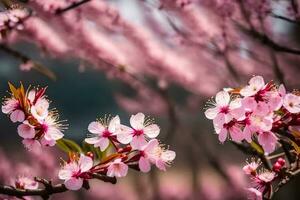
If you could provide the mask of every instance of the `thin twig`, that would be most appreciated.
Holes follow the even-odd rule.
[[[63,13],[78,7],[83,4],[88,2],[92,0],[81,0],[83,1],[76,2],[67,7],[56,10],[55,14],[59,15],[62,14],[63,14]]]

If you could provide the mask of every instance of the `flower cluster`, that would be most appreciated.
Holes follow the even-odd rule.
[[[280,177],[280,172],[284,169],[285,165],[285,160],[282,158],[278,158],[276,162],[273,165],[273,166],[272,170],[270,170],[262,169],[261,162],[259,161],[255,161],[254,159],[246,165],[243,168],[244,173],[250,177],[251,181],[251,187],[247,189],[248,197],[249,199],[262,200],[265,195],[270,197],[272,194],[272,183],[277,180],[276,179]]]
[[[123,177],[127,175],[128,169],[130,167],[137,169],[143,172],[149,172],[152,164],[156,165],[161,170],[165,171],[167,166],[175,159],[175,152],[167,149],[156,139],[160,131],[158,125],[154,124],[152,120],[147,119],[144,114],[140,113],[131,116],[130,121],[131,128],[121,124],[119,116],[116,116],[112,118],[108,117],[90,123],[88,129],[91,134],[85,140],[86,143],[103,152],[108,152],[109,146],[113,147],[114,151],[104,159],[97,161],[92,153],[72,155],[69,161],[65,162],[59,173],[59,178],[66,181],[65,182],[66,187],[71,190],[77,190],[81,188],[85,180],[93,178],[95,174],[105,175],[108,177]]]
[[[215,130],[219,137],[220,142],[224,142],[228,138],[229,138],[236,142],[240,142],[244,140],[250,143],[254,140],[260,144],[266,153],[270,153],[275,150],[278,139],[276,135],[281,133],[283,131],[290,133],[293,131],[298,131],[299,127],[300,97],[298,92],[287,93],[283,85],[277,86],[272,82],[266,83],[261,76],[254,76],[246,86],[240,89],[225,89],[217,93],[214,101],[209,102],[212,106],[206,110],[205,114],[207,118],[213,120],[213,123]]]
[[[58,113],[54,110],[49,110],[49,101],[45,95],[46,88],[36,89],[28,89],[26,92],[22,84],[20,88],[16,88],[10,83],[11,97],[6,98],[3,103],[2,108],[2,112],[10,116],[11,121],[15,123],[20,122],[17,129],[18,133],[23,139],[23,145],[30,150],[38,148],[42,145],[47,146],[54,146],[57,140],[61,139],[64,135],[62,132],[64,127],[58,119],[59,119]]]
[[[23,29],[22,21],[27,17],[28,17],[29,13],[24,9],[11,9],[13,10],[4,11],[0,12],[0,32],[2,33],[7,30],[9,30],[13,28],[19,29]]]

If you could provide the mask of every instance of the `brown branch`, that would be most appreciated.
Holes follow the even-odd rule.
[[[27,56],[18,51],[15,50],[9,47],[4,44],[0,44],[0,50],[1,50],[15,57],[20,60],[24,63],[28,62],[32,62],[33,64],[33,69],[53,80],[56,80],[56,75],[50,70],[46,67],[39,63],[33,60]]]
[[[25,189],[20,189],[10,186],[0,185],[0,194],[6,195],[13,196],[20,198],[27,196],[39,196],[43,198],[44,199],[49,199],[50,196],[54,194],[61,193],[68,191],[64,184],[62,184],[52,185],[51,181],[44,179],[36,177],[35,180],[36,181],[44,185],[44,188],[31,190]],[[97,174],[93,173],[95,174],[90,174],[93,178],[114,184],[116,184],[117,180],[115,177],[109,177],[105,175]],[[87,183],[83,185],[85,189],[89,189],[88,182],[85,182]]]
[[[300,51],[299,49],[295,49],[283,46],[279,44],[278,44],[270,38],[265,34],[259,33],[258,31],[254,30],[250,30],[246,28],[242,25],[237,22],[236,23],[237,27],[241,29],[244,33],[256,39],[262,43],[263,44],[271,48],[275,51],[279,52],[283,52],[298,55],[300,55]]]

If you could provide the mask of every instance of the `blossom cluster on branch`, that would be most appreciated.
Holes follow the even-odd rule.
[[[238,144],[248,144],[256,150],[256,154],[265,163],[252,161],[243,168],[246,174],[250,176],[254,185],[248,190],[252,195],[251,199],[261,199],[265,197],[269,199],[273,196],[273,191],[272,184],[276,181],[279,185],[283,184],[278,182],[283,181],[292,174],[295,176],[298,168],[299,158],[299,153],[300,98],[299,91],[295,91],[288,93],[283,85],[277,86],[273,81],[266,83],[262,76],[253,76],[245,87],[237,88],[225,88],[216,94],[216,97],[208,102],[209,108],[204,112],[207,118],[213,120],[214,129],[218,135],[219,141],[223,143],[227,138]],[[280,148],[290,163],[286,166],[285,159],[279,157],[275,163],[271,160],[279,156],[276,154],[269,157],[269,154],[280,151]],[[263,169],[259,173],[257,170],[259,167]]]
[[[99,179],[108,182],[115,183],[117,178],[126,176],[129,168],[144,172],[149,172],[152,164],[157,166],[161,170],[165,171],[167,166],[175,159],[175,152],[168,149],[156,139],[160,132],[159,126],[155,124],[153,119],[147,118],[142,112],[131,116],[130,121],[131,127],[121,124],[119,116],[112,117],[106,116],[89,124],[88,129],[90,133],[83,143],[79,145],[73,141],[65,138],[62,132],[65,126],[58,119],[58,114],[56,110],[49,110],[49,100],[45,94],[46,88],[25,89],[23,85],[16,87],[9,82],[10,92],[10,97],[5,98],[2,107],[2,112],[9,115],[11,121],[21,123],[18,127],[18,133],[23,139],[23,143],[27,149],[35,152],[45,146],[53,146],[56,144],[58,148],[62,150],[68,154],[68,159],[62,162],[62,166],[58,174],[59,179],[64,180],[64,185],[60,186],[52,186],[50,183],[24,176],[19,177],[15,182],[16,193],[15,196],[19,196],[19,190],[24,190],[31,192],[39,188],[38,182],[45,184],[45,191],[36,190],[36,195],[51,195],[53,191],[61,192],[65,191],[64,187],[70,190],[78,190],[83,187],[88,188],[88,179]],[[5,191],[3,194],[14,195],[1,187]],[[26,192],[20,196],[28,196]]]

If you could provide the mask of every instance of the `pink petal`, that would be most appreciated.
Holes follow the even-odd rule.
[[[130,119],[130,123],[133,128],[137,130],[140,130],[144,128],[145,115],[142,113],[137,113],[136,115],[132,115]]]
[[[41,144],[44,146],[53,146],[57,143],[56,142],[55,140],[49,140],[45,139],[45,138],[44,136],[41,140]]]
[[[244,138],[245,138],[247,142],[251,143],[252,141],[252,133],[250,128],[248,128],[250,127],[246,125],[243,131]]]
[[[157,139],[153,139],[151,140],[143,147],[145,152],[150,152],[155,148],[159,146],[159,143]]]
[[[102,151],[106,150],[106,149],[109,145],[109,139],[107,138],[100,138],[98,143],[95,144],[95,147],[100,147],[101,152]]]
[[[53,127],[49,127],[48,131],[46,132],[44,137],[46,138],[44,139],[51,140],[58,140],[62,138],[63,138],[64,134],[58,129]]]
[[[25,119],[25,115],[23,111],[19,110],[16,110],[12,112],[10,116],[10,118],[13,123],[18,122],[23,122]]]
[[[139,135],[141,136],[134,136],[132,140],[131,145],[133,149],[142,149],[143,146],[147,144],[147,143],[143,135]]]
[[[150,125],[145,127],[144,129],[144,133],[150,138],[154,138],[158,136],[160,132],[160,128],[157,126],[159,125],[153,124]]]
[[[221,91],[216,94],[216,98],[215,99],[218,106],[225,106],[229,104],[230,100],[230,96],[228,92],[225,91]]]
[[[67,180],[66,180],[64,184],[65,184],[66,188],[70,190],[78,190],[82,187],[83,183],[83,180],[80,178],[76,179],[78,178],[72,178]]]
[[[259,133],[258,137],[258,141],[260,145],[262,145],[263,148],[266,153],[272,153],[275,149],[276,148],[277,138],[274,134],[275,133],[269,132],[262,132],[260,133]]]
[[[242,105],[246,110],[251,111],[255,110],[257,106],[257,103],[254,98],[250,97],[247,97],[242,100]]]
[[[234,126],[229,129],[230,135],[233,141],[239,142],[243,140],[244,138],[242,130],[238,127]]]
[[[89,132],[93,133],[94,134],[101,134],[105,129],[105,127],[99,122],[91,122],[88,127]]]
[[[112,133],[115,133],[120,127],[120,120],[119,116],[115,116],[110,122],[108,127],[108,131]]]
[[[284,97],[286,94],[286,90],[283,84],[281,84],[278,89],[278,94],[279,92],[280,96]]]
[[[20,136],[25,139],[29,139],[34,138],[35,134],[35,130],[34,127],[30,126],[32,125],[26,124],[20,124],[17,129],[18,129],[18,132],[19,136]]]
[[[219,135],[218,133],[218,138],[221,143],[223,143],[227,138],[227,130],[224,128],[223,127],[220,131]]]
[[[141,157],[139,161],[139,167],[141,171],[145,173],[149,172],[151,168],[151,164],[150,163],[146,158],[142,157]]]
[[[93,162],[92,158],[89,157],[84,155],[81,155],[79,161],[78,161],[81,171],[82,172],[86,172],[92,168],[93,166]]]
[[[166,171],[166,166],[164,161],[160,159],[156,160],[156,164],[155,162],[157,168],[158,168],[163,171]]]

